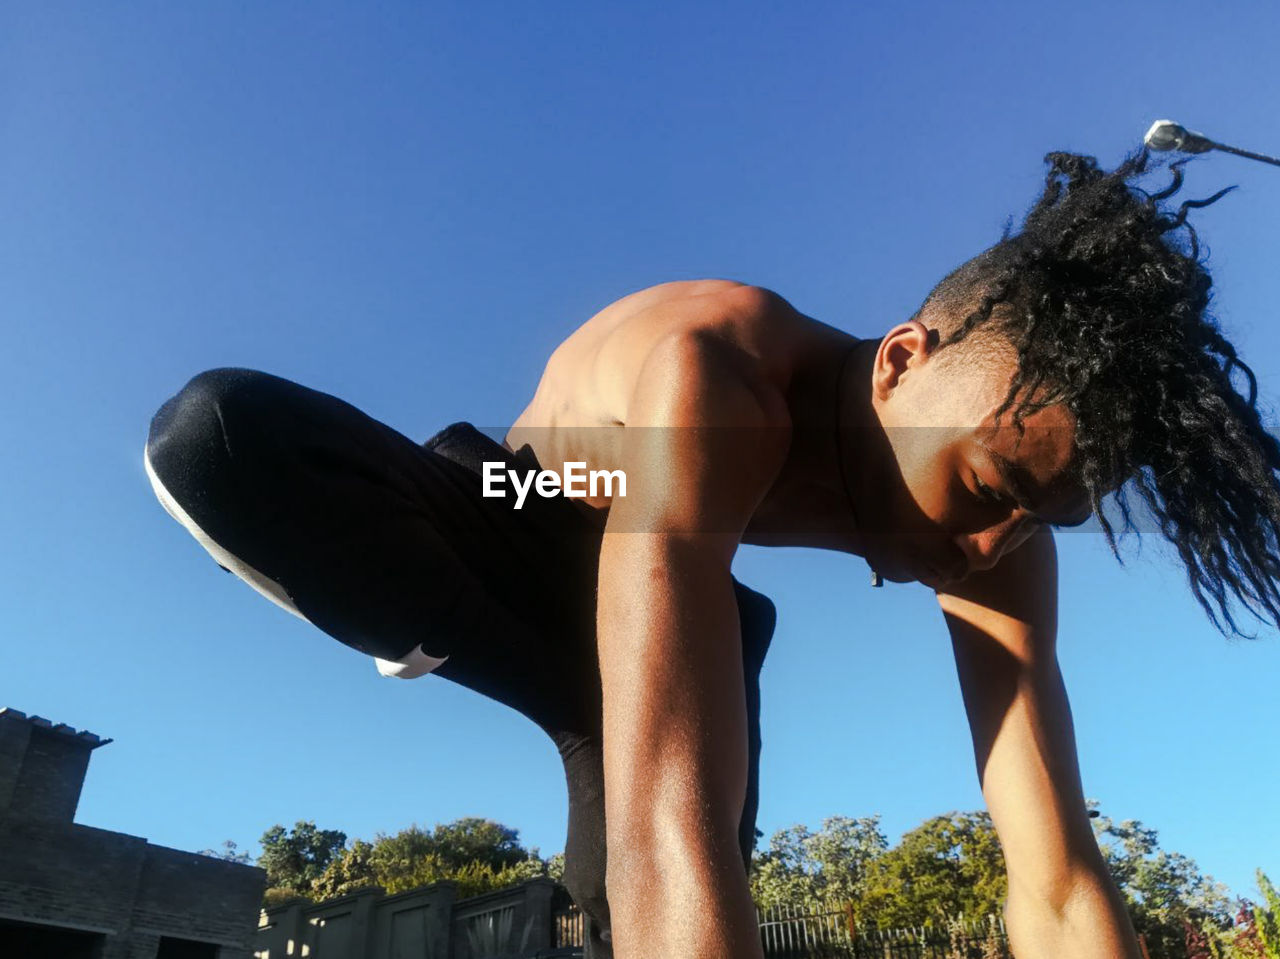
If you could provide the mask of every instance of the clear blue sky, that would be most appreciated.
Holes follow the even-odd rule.
[[[1046,151],[1075,149],[1113,166],[1156,118],[1171,117],[1229,143],[1280,153],[1274,56],[1280,11],[1274,4],[1108,3],[1056,7],[1013,3],[721,4],[520,3],[8,4],[0,15],[0,439],[8,463],[0,476],[0,702],[117,739],[95,755],[78,819],[184,849],[255,840],[268,825],[306,818],[355,836],[480,814],[511,825],[546,854],[562,849],[567,803],[553,745],[516,713],[436,678],[401,682],[222,573],[152,497],[141,455],[150,415],[196,371],[222,365],[254,366],[339,395],[418,440],[454,420],[506,425],[526,403],[550,350],[586,317],[622,294],[665,280],[721,275],[775,288],[807,314],[866,337],[907,316],[944,272],[989,244],[1039,193]],[[1228,643],[1211,629],[1155,535],[1120,568],[1096,533],[1062,535],[1061,661],[1075,709],[1086,791],[1116,818],[1140,818],[1219,879],[1246,893],[1258,865],[1280,879],[1275,631],[1254,644]],[[863,561],[830,552],[744,547],[734,572],[775,599],[781,618],[764,675],[762,829],[879,812],[893,838],[928,815],[981,805],[945,629],[929,591],[918,585],[869,590]],[[1260,377],[1269,420],[1280,391],[1275,224],[1280,214],[1280,170],[1218,155],[1191,166],[1188,197],[1242,187],[1194,219],[1210,249],[1218,315]]]

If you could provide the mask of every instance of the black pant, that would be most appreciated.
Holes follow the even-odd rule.
[[[601,734],[601,690],[595,636],[595,600],[601,529],[577,503],[530,494],[518,512],[510,499],[482,497],[481,462],[498,461],[521,471],[540,468],[529,446],[514,453],[466,422],[452,423],[420,445],[340,399],[263,372],[225,367],[201,373],[159,408],[151,423],[145,456],[159,496],[224,567],[286,596],[281,602],[331,636],[380,660],[398,660],[416,648],[443,661],[433,672],[519,710],[552,737],[565,764],[569,804],[564,884],[588,918],[588,957],[606,959],[612,955],[605,887],[605,832]],[[739,835],[745,865],[751,857],[758,800],[759,674],[773,631],[776,610],[769,598],[734,581],[740,615],[749,737],[749,778]]]

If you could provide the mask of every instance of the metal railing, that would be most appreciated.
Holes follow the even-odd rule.
[[[570,903],[555,910],[552,916],[552,948],[580,947],[584,945],[584,918],[577,904]]]
[[[860,927],[851,905],[834,905],[818,908],[783,904],[756,911],[766,959],[1009,959],[1009,952],[1003,920],[994,916],[984,921],[953,921],[945,927],[881,930]],[[581,947],[583,943],[583,915],[576,905],[570,903],[555,910],[552,919],[552,943],[557,948]]]
[[[817,908],[783,904],[757,911],[765,955],[770,959],[1008,959],[1009,953],[1003,919],[993,916],[984,921],[951,921],[944,926],[885,930],[864,928],[857,923],[851,905],[839,905]]]

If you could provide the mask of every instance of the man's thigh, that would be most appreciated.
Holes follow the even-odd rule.
[[[540,581],[573,550],[554,539],[554,519],[544,507],[525,513],[482,494],[481,480],[461,451],[516,463],[516,455],[466,424],[452,424],[421,445],[336,397],[260,371],[226,368],[202,372],[162,406],[151,422],[145,457],[148,474],[164,507],[195,536],[218,563],[273,600],[349,646],[382,660],[397,660],[418,649],[439,661],[465,646],[482,646],[478,653],[516,668],[545,660],[543,623],[565,619],[574,593],[544,589]],[[500,641],[496,648],[483,649],[486,638]]]

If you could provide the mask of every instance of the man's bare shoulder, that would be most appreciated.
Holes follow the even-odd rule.
[[[731,280],[711,279],[660,284],[619,299],[589,319],[561,344],[548,363],[548,373],[589,385],[589,395],[618,422],[625,422],[626,402],[653,349],[674,339],[698,339],[727,348],[739,359],[743,375],[762,380],[785,392],[799,361],[806,356],[827,327],[799,313],[782,295],[763,287]]]
[[[612,469],[618,466],[617,430],[631,422],[631,406],[648,371],[664,370],[674,394],[696,367],[704,376],[725,378],[719,385],[703,383],[701,389],[730,392],[736,386],[747,386],[776,421],[791,423],[792,385],[831,363],[829,358],[847,345],[850,336],[797,312],[783,296],[759,286],[723,278],[659,284],[617,299],[578,327],[553,353],[545,367],[534,396],[506,434],[506,445],[515,450],[527,444],[544,465],[583,460],[593,469]],[[698,350],[707,350],[704,363],[693,358]],[[651,401],[654,382],[649,382],[645,391]]]

